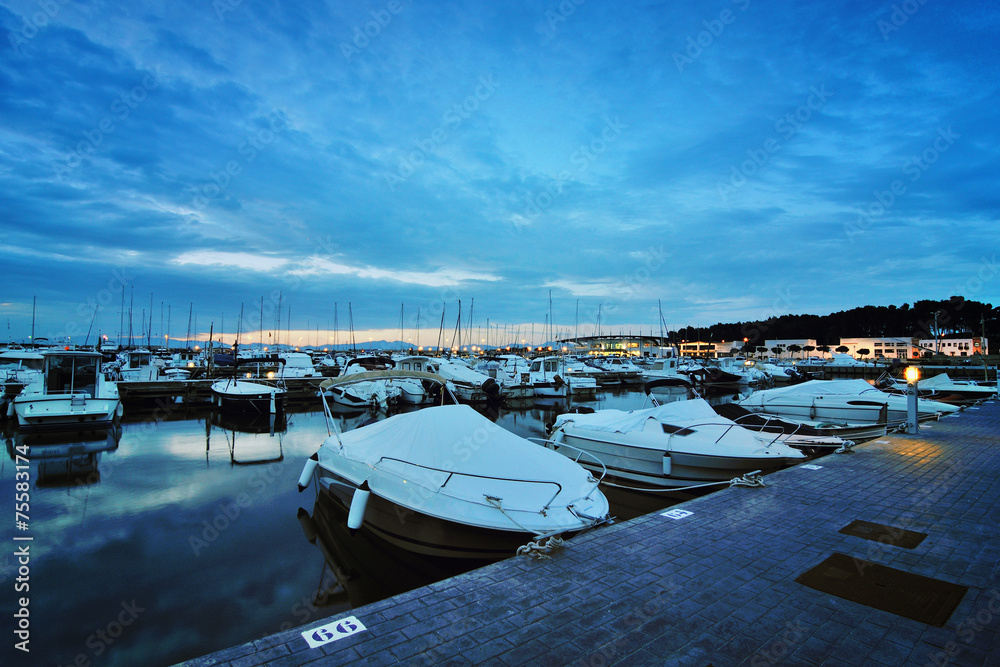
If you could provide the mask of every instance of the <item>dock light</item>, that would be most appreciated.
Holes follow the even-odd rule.
[[[905,371],[905,376],[907,383],[906,393],[907,399],[907,412],[906,433],[915,435],[919,432],[917,401],[918,401],[917,388],[920,372],[918,367],[914,366],[908,366]]]
[[[252,376],[253,375],[249,372],[248,371],[245,375],[245,376],[246,379],[250,379]]]
[[[273,371],[269,371],[267,374],[267,378],[269,379],[273,379],[274,375],[274,373]]]

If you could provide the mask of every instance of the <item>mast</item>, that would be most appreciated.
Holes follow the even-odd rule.
[[[133,343],[133,315],[134,293],[134,287],[130,287],[130,297],[129,320],[129,342],[128,346],[131,350]]]
[[[189,306],[189,316],[187,332],[186,337],[186,342],[185,349],[189,349],[190,347],[191,326],[193,309],[193,302],[191,302]],[[120,341],[119,346],[120,348]]]
[[[33,345],[34,344],[35,336],[35,328],[36,308],[37,296],[33,296],[32,319],[31,332],[30,339]]]
[[[443,334],[443,327],[445,316],[446,303],[442,303],[442,310],[441,321],[439,327],[439,334],[437,342],[437,350],[440,354]]]
[[[400,353],[402,354],[403,350],[404,340],[404,305],[401,301],[400,314]]]
[[[277,312],[276,328],[275,333],[274,339],[276,347],[280,352],[280,334],[281,330],[280,326],[281,318],[281,307],[282,293],[283,292],[279,291],[279,300]]]
[[[262,352],[263,350],[263,310],[264,298],[262,294],[261,299],[260,313],[259,344]]]
[[[353,318],[352,304],[353,303],[349,302],[349,335],[351,346],[352,352],[356,353],[356,343],[354,331]]]

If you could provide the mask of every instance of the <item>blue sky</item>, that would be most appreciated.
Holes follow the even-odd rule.
[[[350,307],[359,338],[397,337],[402,303],[406,338],[415,338],[419,308],[423,345],[436,341],[443,303],[449,340],[459,308],[482,334],[487,322],[541,337],[551,293],[556,330],[590,332],[600,308],[603,330],[659,330],[658,299],[670,328],[952,296],[996,302],[998,285],[1000,10],[995,2],[845,2],[769,3],[746,0],[682,3],[433,2],[283,3],[250,0],[150,3],[0,0],[0,234],[5,272],[0,294],[1,338],[23,339],[30,332],[32,297],[38,296],[36,334],[82,341],[88,330],[116,336],[122,297],[134,303],[135,330],[153,295],[153,336],[165,334],[184,336],[191,307],[199,330],[235,330],[242,303],[245,331],[259,328],[262,297],[265,329],[275,328],[279,291],[284,329],[290,307],[293,342],[338,323],[342,341]]]

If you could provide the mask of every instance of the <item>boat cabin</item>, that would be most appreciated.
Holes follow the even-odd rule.
[[[94,398],[98,397],[98,381],[102,359],[102,354],[95,352],[71,351],[45,352],[44,359],[44,373],[43,394],[54,394],[85,393]]]

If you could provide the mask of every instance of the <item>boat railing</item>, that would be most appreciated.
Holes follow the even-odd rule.
[[[538,443],[545,447],[554,449],[557,447],[570,449],[577,452],[576,458],[571,459],[578,464],[582,456],[590,457],[601,469],[601,473],[596,479],[594,485],[583,498],[589,498],[592,493],[596,490],[607,474],[607,468],[603,461],[598,457],[592,453],[574,446],[564,443],[537,437],[528,437],[527,440]]]
[[[554,500],[562,491],[562,485],[558,482],[551,480],[539,480],[504,478],[490,475],[483,475],[451,471],[415,463],[392,457],[382,456],[374,467],[382,472],[399,475],[394,471],[379,468],[378,464],[384,461],[396,462],[400,464],[446,475],[444,481],[435,489],[430,489],[438,492],[444,489],[454,476],[461,477],[527,484],[552,485],[556,487],[556,491],[545,504],[542,511],[549,508]],[[413,483],[430,488],[418,482]]]

